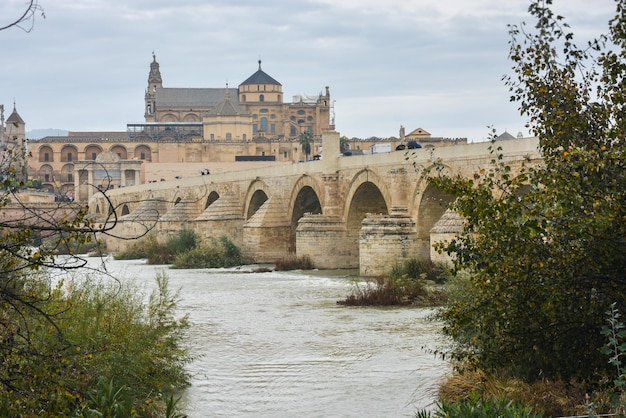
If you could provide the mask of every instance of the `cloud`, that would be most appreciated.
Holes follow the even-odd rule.
[[[501,77],[509,71],[507,24],[528,20],[527,1],[467,0],[340,0],[240,0],[233,2],[218,0],[132,0],[39,0],[47,19],[37,19],[35,30],[28,34],[20,30],[0,31],[6,65],[0,66],[0,104],[15,100],[28,129],[53,127],[74,130],[124,130],[126,123],[143,120],[143,98],[152,50],[160,63],[165,87],[207,87],[236,86],[256,70],[258,58],[263,60],[263,69],[283,84],[286,98],[299,93],[316,94],[329,85],[336,104],[337,127],[350,136],[395,136],[401,123],[409,128],[417,124],[435,135],[480,136],[485,124],[506,125],[511,131],[524,124],[511,103]],[[613,6],[609,0],[591,8],[582,0],[559,1],[554,7],[573,18],[574,32],[582,38],[605,28]],[[5,0],[0,6],[0,17],[16,12],[24,0]]]

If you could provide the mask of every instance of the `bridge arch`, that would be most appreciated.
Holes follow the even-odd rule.
[[[244,202],[244,219],[247,220],[251,218],[269,198],[269,188],[263,181],[259,180],[254,180],[248,188]]]
[[[415,222],[417,231],[416,254],[420,260],[427,261],[431,259],[431,230],[442,217],[454,200],[453,196],[443,192],[429,185],[426,176],[422,175],[417,183],[413,196],[409,203],[410,205],[409,210]],[[442,174],[451,175],[452,171],[450,167],[444,165],[442,169]],[[434,166],[430,166],[424,169],[424,173],[430,173],[430,175],[435,175]]]
[[[211,191],[208,196],[205,204],[204,209],[206,209],[212,204],[218,200],[220,196],[216,191]]]
[[[391,199],[390,193],[383,180],[374,172],[366,168],[355,175],[350,185],[345,201],[344,216],[346,228],[346,249],[353,259],[354,265],[358,267],[359,257],[359,239],[362,221],[366,217],[368,213],[385,214],[389,214],[389,210]]]
[[[323,196],[321,189],[316,181],[308,175],[304,175],[298,179],[292,191],[289,204],[290,222],[291,227],[290,231],[288,249],[289,253],[296,253],[296,231],[299,219],[307,213],[316,214],[323,214],[323,204],[320,200],[320,196]]]

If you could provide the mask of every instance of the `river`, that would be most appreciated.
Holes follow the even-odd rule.
[[[188,417],[413,417],[417,409],[431,406],[435,398],[437,383],[449,369],[447,364],[431,352],[443,343],[438,333],[439,325],[429,320],[430,310],[409,308],[366,308],[344,307],[335,303],[351,292],[353,281],[344,271],[324,271],[252,273],[243,269],[213,269],[175,270],[148,265],[143,261],[117,261],[109,259],[106,267],[117,277],[138,282],[141,287],[150,289],[158,271],[165,270],[172,289],[180,289],[179,311],[191,317],[190,346],[195,359],[189,366],[193,381],[182,399]]]

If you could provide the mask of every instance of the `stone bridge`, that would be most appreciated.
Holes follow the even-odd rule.
[[[493,158],[490,142],[364,155],[342,156],[339,149],[339,133],[331,132],[323,135],[323,159],[317,161],[216,174],[122,188],[96,194],[89,202],[89,212],[103,222],[107,214],[118,217],[110,235],[101,236],[111,252],[124,249],[134,241],[128,239],[145,233],[150,228],[156,230],[158,239],[163,240],[184,228],[193,230],[203,240],[226,235],[241,249],[243,254],[258,263],[271,263],[287,255],[308,256],[317,268],[359,268],[361,275],[370,276],[382,274],[395,264],[411,258],[430,259],[434,234],[430,233],[445,214],[451,198],[428,185],[421,172],[441,160],[448,173],[472,177],[481,167],[485,168]],[[541,160],[537,138],[520,138],[498,141],[504,159],[516,173],[522,164],[535,164]]]

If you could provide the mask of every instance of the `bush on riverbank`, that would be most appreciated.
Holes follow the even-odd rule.
[[[168,238],[166,242],[160,243],[152,233],[130,247],[125,251],[115,254],[114,258],[118,260],[147,259],[149,264],[171,264],[173,268],[208,268],[231,267],[245,264],[240,251],[226,236],[210,239],[209,244],[199,244],[195,233],[190,230],[181,230],[178,235]]]
[[[355,282],[352,294],[348,295],[344,300],[338,301],[339,304],[351,306],[382,306],[401,305],[434,306],[441,305],[445,299],[444,289],[436,284],[445,282],[447,276],[445,266],[441,265],[436,265],[430,262],[422,262],[411,258],[404,263],[393,267],[388,275],[367,279],[363,282]]]
[[[177,318],[175,312],[178,295],[169,291],[167,276],[157,276],[157,287],[146,305],[138,288],[115,281],[107,281],[91,278],[81,279],[50,289],[48,276],[43,275],[13,278],[12,286],[27,289],[33,301],[33,306],[14,306],[3,302],[0,333],[3,360],[0,364],[0,377],[6,390],[0,391],[0,416],[66,416],[158,416],[166,410],[167,397],[189,384],[189,377],[184,368],[190,357],[185,347],[185,334],[188,324],[187,317]],[[19,329],[27,329],[29,339],[10,338],[20,333]]]
[[[300,257],[293,255],[285,257],[275,260],[275,270],[278,271],[303,270],[310,270],[314,268],[311,259],[307,256],[302,256]]]
[[[181,269],[196,268],[219,268],[232,267],[244,264],[240,251],[225,235],[217,239],[212,239],[210,243],[206,245],[196,246],[178,254],[176,256],[172,262],[171,268]]]

